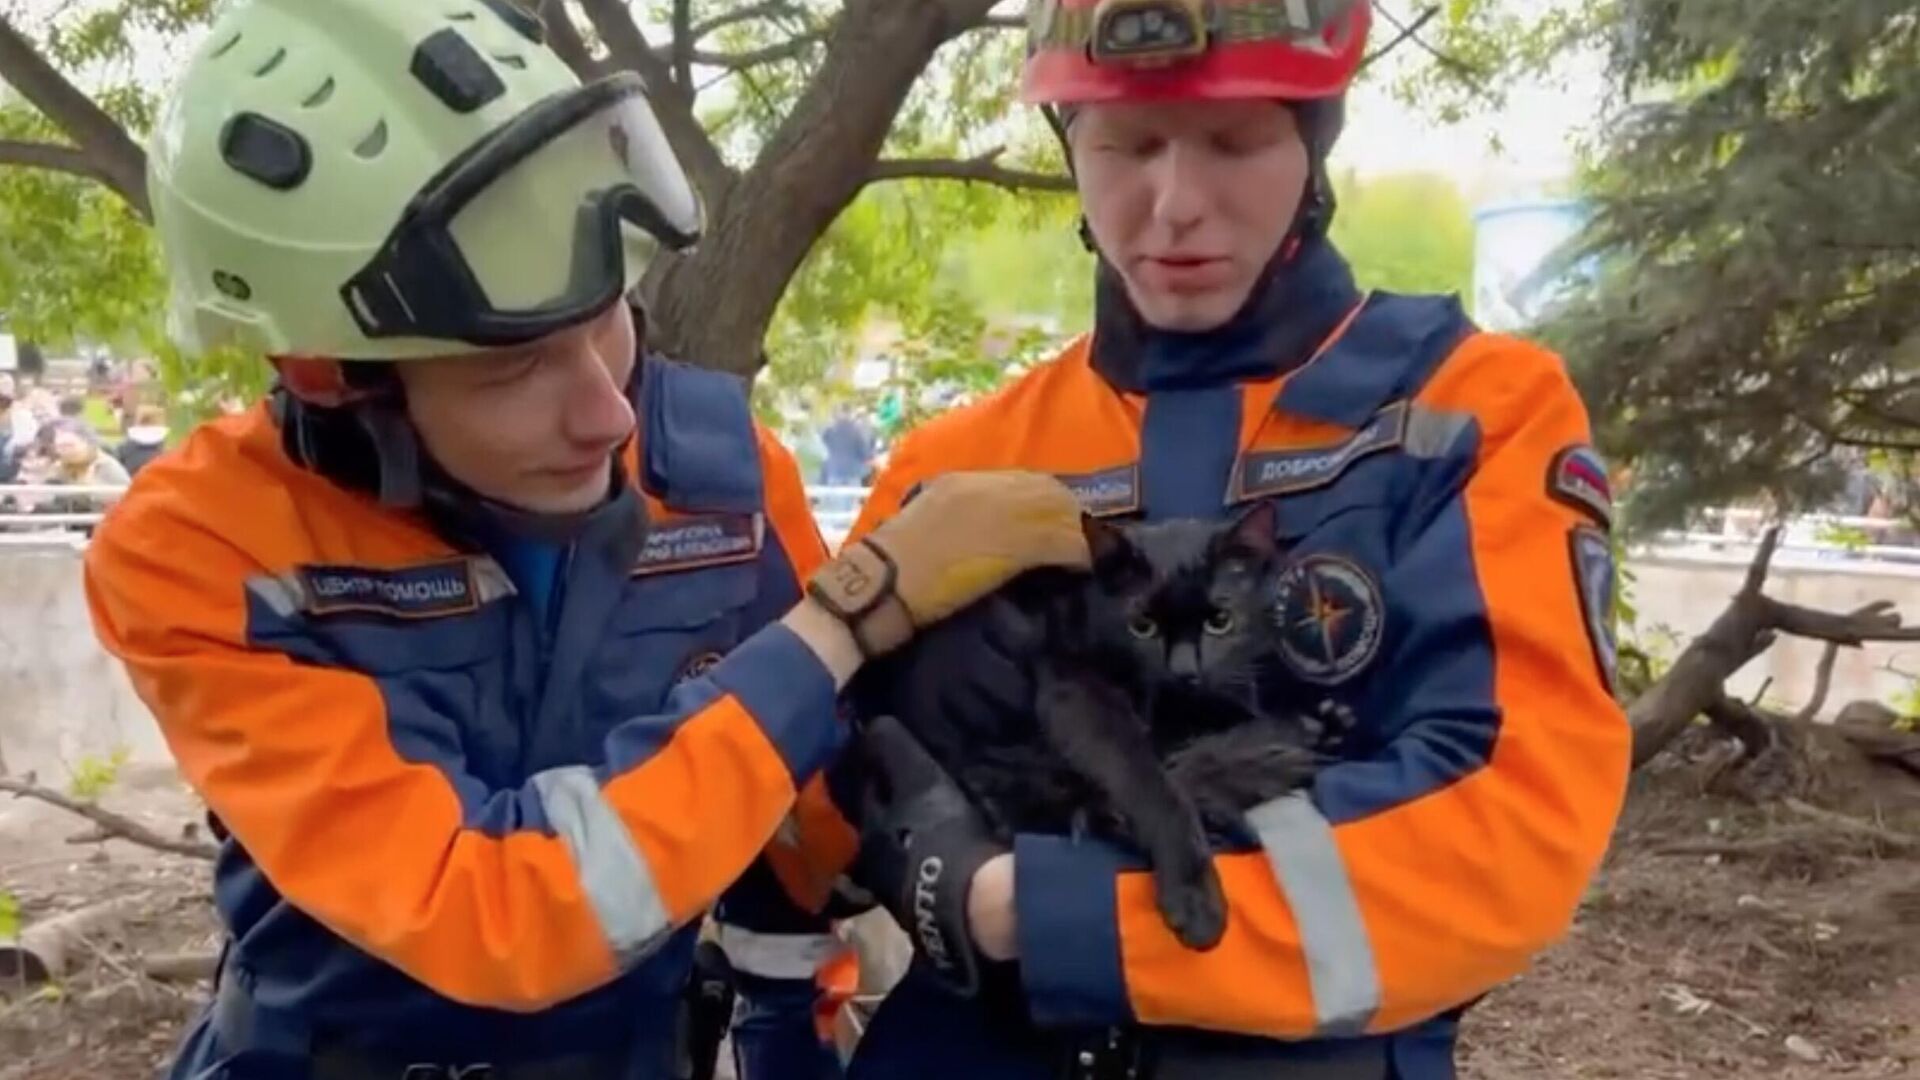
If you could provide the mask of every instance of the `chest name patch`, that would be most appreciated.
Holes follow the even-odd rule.
[[[764,520],[760,515],[717,514],[650,523],[641,551],[635,561],[632,576],[640,577],[750,561],[758,555],[763,545]]]
[[[334,566],[307,566],[297,570],[305,595],[307,613],[321,616],[348,613],[364,613],[404,619],[424,619],[468,613],[478,609],[479,597],[471,561],[461,559],[400,569],[380,569]]]
[[[1236,501],[1295,493],[1330,485],[1357,462],[1373,454],[1395,448],[1404,443],[1409,415],[1408,404],[1401,402],[1389,406],[1376,413],[1365,425],[1344,441],[1330,446],[1249,453],[1242,458],[1237,471]]]
[[[1080,503],[1084,512],[1095,517],[1116,516],[1135,512],[1140,509],[1139,468],[1137,464],[1129,464],[1091,473],[1060,475],[1056,478],[1071,490]]]

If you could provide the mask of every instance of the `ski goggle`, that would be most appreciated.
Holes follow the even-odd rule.
[[[466,342],[482,348],[523,344],[585,321],[619,299],[662,246],[678,251],[696,243],[703,225],[701,207],[664,136],[636,74],[621,73],[538,104],[459,155],[421,189],[375,256],[341,288],[344,301],[367,337],[424,337]]]

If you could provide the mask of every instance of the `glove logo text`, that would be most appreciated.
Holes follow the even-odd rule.
[[[944,861],[935,855],[920,861],[916,872],[912,907],[915,932],[928,959],[943,969],[952,968],[953,961],[935,915],[935,893],[944,871]]]

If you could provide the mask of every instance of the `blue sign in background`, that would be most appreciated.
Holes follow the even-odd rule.
[[[1488,205],[1476,211],[1472,315],[1485,330],[1512,332],[1530,329],[1577,280],[1577,273],[1556,273],[1549,259],[1586,224],[1590,212],[1585,203],[1573,200],[1546,200]]]

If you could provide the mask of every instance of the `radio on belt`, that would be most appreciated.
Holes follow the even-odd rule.
[[[1206,0],[1102,0],[1095,9],[1092,33],[1088,43],[1089,59],[1098,64],[1144,67],[1161,66],[1196,57],[1208,49],[1210,37]]]

